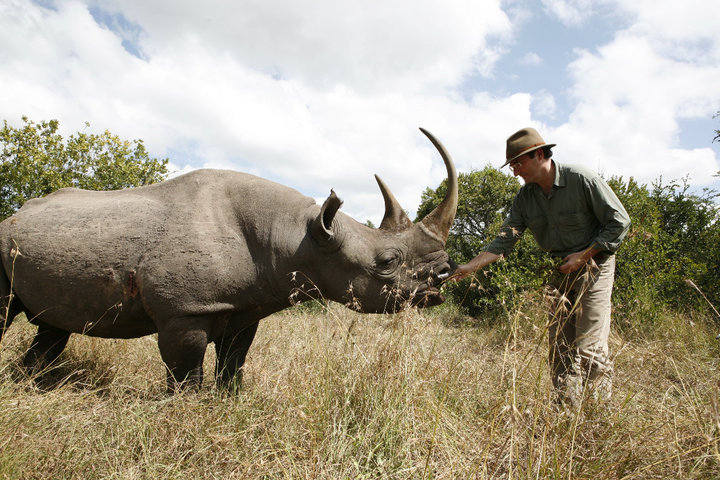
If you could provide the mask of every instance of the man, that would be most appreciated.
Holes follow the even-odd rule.
[[[578,406],[586,390],[593,390],[596,397],[609,398],[611,390],[612,364],[608,357],[608,339],[610,326],[611,298],[615,266],[615,253],[629,228],[630,220],[623,206],[606,182],[596,174],[581,166],[560,164],[551,159],[553,144],[547,144],[534,128],[523,128],[507,139],[506,161],[515,175],[523,178],[525,184],[514,199],[510,212],[499,233],[486,249],[466,264],[459,266],[451,278],[460,280],[508,254],[526,228],[530,229],[541,248],[562,261],[549,285],[549,357],[553,383],[560,402]]]

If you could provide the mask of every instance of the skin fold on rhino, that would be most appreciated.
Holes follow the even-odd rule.
[[[214,343],[216,351],[216,380],[222,386],[239,386],[242,366],[261,319],[300,301],[321,298],[338,302],[363,313],[391,313],[411,305],[426,307],[444,302],[437,286],[455,267],[443,249],[458,205],[457,176],[453,162],[443,146],[428,132],[421,129],[440,152],[448,172],[448,195],[438,207],[418,223],[412,223],[383,181],[376,177],[385,202],[385,213],[379,229],[367,227],[339,211],[342,201],[332,192],[322,206],[292,189],[251,175],[232,171],[198,170],[154,185],[115,191],[97,192],[68,188],[29,202],[0,224],[0,338],[20,311],[39,329],[23,361],[30,373],[40,373],[60,355],[72,333],[109,338],[134,338],[156,333],[159,349],[167,370],[168,390],[188,385],[198,388],[202,381],[202,363],[208,343]]]

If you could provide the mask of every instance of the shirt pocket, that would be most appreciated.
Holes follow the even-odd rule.
[[[542,232],[546,230],[548,221],[546,215],[537,215],[533,216],[529,216],[527,219],[527,224],[531,231],[536,234]]]
[[[539,246],[544,250],[548,251],[552,250],[553,240],[553,235],[549,228],[548,219],[544,214],[540,214],[527,217],[527,224]]]
[[[584,230],[586,226],[586,221],[585,216],[581,213],[568,213],[559,215],[557,219],[559,228],[570,232],[578,230]]]
[[[592,234],[591,227],[586,216],[581,213],[566,213],[558,216],[557,220],[559,229],[561,233],[561,241],[564,247],[575,248],[579,248],[585,245],[589,240],[589,238]]]

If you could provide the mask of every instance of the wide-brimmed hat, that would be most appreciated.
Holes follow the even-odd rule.
[[[507,139],[506,152],[506,161],[501,168],[507,165],[514,160],[519,157],[540,148],[547,147],[553,147],[557,144],[546,144],[545,142],[538,132],[533,128],[528,127],[520,130],[515,133]]]

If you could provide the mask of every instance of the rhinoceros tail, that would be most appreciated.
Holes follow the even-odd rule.
[[[8,274],[4,265],[0,264],[0,342],[1,342],[5,332],[10,326],[17,315],[25,309],[21,302],[15,295],[12,289],[12,276]]]

